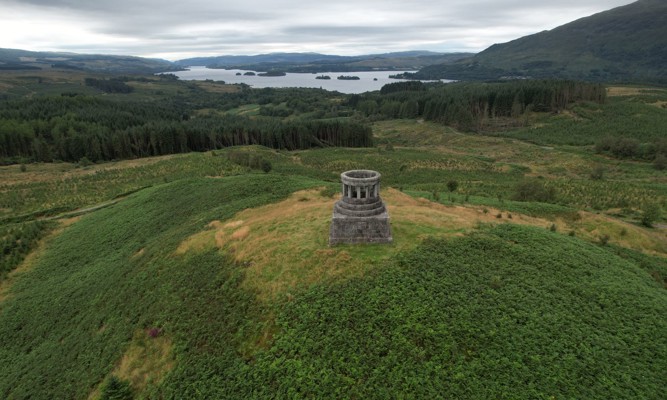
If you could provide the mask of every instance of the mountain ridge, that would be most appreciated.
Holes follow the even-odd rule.
[[[658,82],[667,83],[667,72],[663,66],[667,61],[667,2],[655,0],[640,0],[630,4],[615,8],[570,22],[550,30],[540,32],[500,44],[495,44],[470,58],[446,65],[427,66],[412,77],[419,79],[436,78],[483,80],[509,78],[565,78],[601,81],[644,82]]]
[[[439,56],[452,53],[444,53],[422,50],[407,51],[369,54],[365,55],[346,56],[313,52],[277,52],[263,53],[251,55],[238,55],[228,54],[187,58],[174,61],[175,64],[188,66],[195,62],[204,63],[199,65],[205,65],[225,63],[232,65],[238,64],[239,65],[251,62],[294,62],[303,61],[301,62],[352,60],[359,60],[371,58],[415,57],[434,56]]]
[[[386,70],[403,69],[418,69],[429,65],[452,62],[472,55],[472,53],[442,53],[420,50],[351,56],[332,55],[317,53],[298,53],[282,52],[251,55],[227,55],[189,58],[175,61],[176,65],[183,67],[190,66],[205,66],[211,68],[217,68],[228,69],[233,68],[260,71],[307,72],[344,72],[382,69]]]
[[[202,65],[212,68],[235,68],[262,71],[270,71],[279,70],[287,72],[341,72],[371,70],[418,69],[425,66],[442,62],[446,63],[470,56],[474,53],[441,53],[423,50],[418,50],[351,56],[333,55],[309,52],[279,52],[250,55],[226,55],[186,58],[172,62],[164,59],[122,55],[84,54],[68,52],[33,51],[21,49],[0,48],[0,70],[34,70],[53,68],[113,73],[154,73],[180,70],[185,67]]]

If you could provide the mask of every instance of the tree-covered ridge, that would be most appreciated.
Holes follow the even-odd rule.
[[[229,146],[258,144],[274,148],[291,150],[322,146],[362,147],[372,145],[371,128],[349,120],[308,118],[285,121],[280,118],[252,118],[232,114],[195,116],[195,111],[201,107],[213,106],[231,108],[250,100],[262,104],[262,115],[273,116],[277,110],[289,110],[271,105],[285,102],[292,110],[277,116],[286,117],[297,110],[306,111],[318,105],[317,101],[307,104],[307,95],[300,98],[290,95],[291,91],[274,91],[270,89],[243,94],[230,93],[222,99],[214,97],[174,97],[163,102],[127,101],[87,96],[51,96],[0,103],[0,157],[7,161],[24,159],[38,161],[77,161],[84,157],[91,161],[133,158],[194,151],[205,151]],[[99,87],[129,87],[119,80],[91,80]]]
[[[518,117],[527,110],[542,111],[557,111],[578,100],[604,101],[604,88],[600,85],[563,81],[528,81],[514,83],[477,85],[461,84],[435,86],[426,90],[422,83],[406,82],[387,85],[380,93],[348,96],[339,102],[340,95],[319,90],[273,89],[255,90],[247,89],[216,95],[198,89],[186,94],[168,97],[159,102],[150,102],[121,97],[110,98],[69,94],[22,99],[0,103],[0,157],[6,161],[19,160],[50,161],[54,160],[77,161],[84,157],[91,161],[133,158],[194,151],[205,151],[229,146],[258,144],[273,148],[290,150],[326,146],[364,147],[372,145],[371,128],[359,118],[382,116],[389,118],[423,118],[469,130],[480,130],[487,122],[502,117]],[[86,78],[85,83],[107,92],[127,93],[133,90],[125,78],[104,79]],[[229,110],[250,103],[259,104],[259,116],[251,117],[227,112],[200,114],[198,110],[207,109]],[[339,118],[357,114],[357,119]]]
[[[570,104],[580,101],[605,102],[606,92],[604,86],[599,84],[560,80],[524,80],[512,82],[500,83],[456,83],[430,87],[418,82],[402,82],[385,85],[379,94],[375,93],[352,96],[350,100],[356,109],[368,116],[378,115],[388,118],[421,118],[457,127],[466,131],[487,129],[508,118],[516,119],[527,112],[560,112]]]
[[[90,161],[114,160],[195,151],[206,151],[234,145],[256,144],[287,150],[332,146],[356,147],[372,145],[370,124],[376,121],[391,119],[415,119],[436,122],[462,131],[519,137],[525,140],[547,144],[598,145],[598,150],[616,156],[657,161],[658,166],[665,165],[660,157],[667,157],[660,133],[664,122],[664,93],[659,90],[635,89],[639,96],[634,102],[627,98],[606,99],[606,87],[600,84],[565,80],[519,80],[497,83],[426,83],[411,81],[387,84],[378,92],[350,95],[316,89],[251,89],[244,85],[226,85],[220,82],[180,82],[170,77],[140,78],[91,79],[105,89],[108,84],[117,90],[132,89],[131,93],[94,94],[96,89],[86,87],[86,95],[73,90],[53,95],[57,87],[42,83],[43,95],[0,102],[0,162],[7,163],[60,160],[77,161],[84,157]],[[142,85],[153,89],[148,95]],[[69,86],[80,91],[82,86]]]

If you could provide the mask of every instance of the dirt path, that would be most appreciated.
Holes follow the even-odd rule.
[[[39,218],[38,219],[46,221],[52,220],[56,220],[68,218],[76,217],[104,208],[108,207],[117,203],[123,200],[127,196],[124,196],[92,206],[67,212],[59,214],[54,216]]]

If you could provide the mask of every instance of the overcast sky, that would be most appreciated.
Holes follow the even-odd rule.
[[[190,57],[230,54],[256,54],[272,52],[315,52],[328,54],[353,55],[412,50],[427,50],[443,52],[465,51],[478,52],[492,45],[555,27],[585,16],[630,3],[635,0],[443,0],[335,0],[324,2],[307,0],[0,0],[0,47],[30,50],[133,55],[174,60]]]

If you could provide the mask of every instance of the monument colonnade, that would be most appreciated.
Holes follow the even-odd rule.
[[[341,175],[342,185],[342,193],[345,198],[350,199],[375,199],[379,198],[380,184],[376,171],[356,170],[358,171],[350,171]]]

